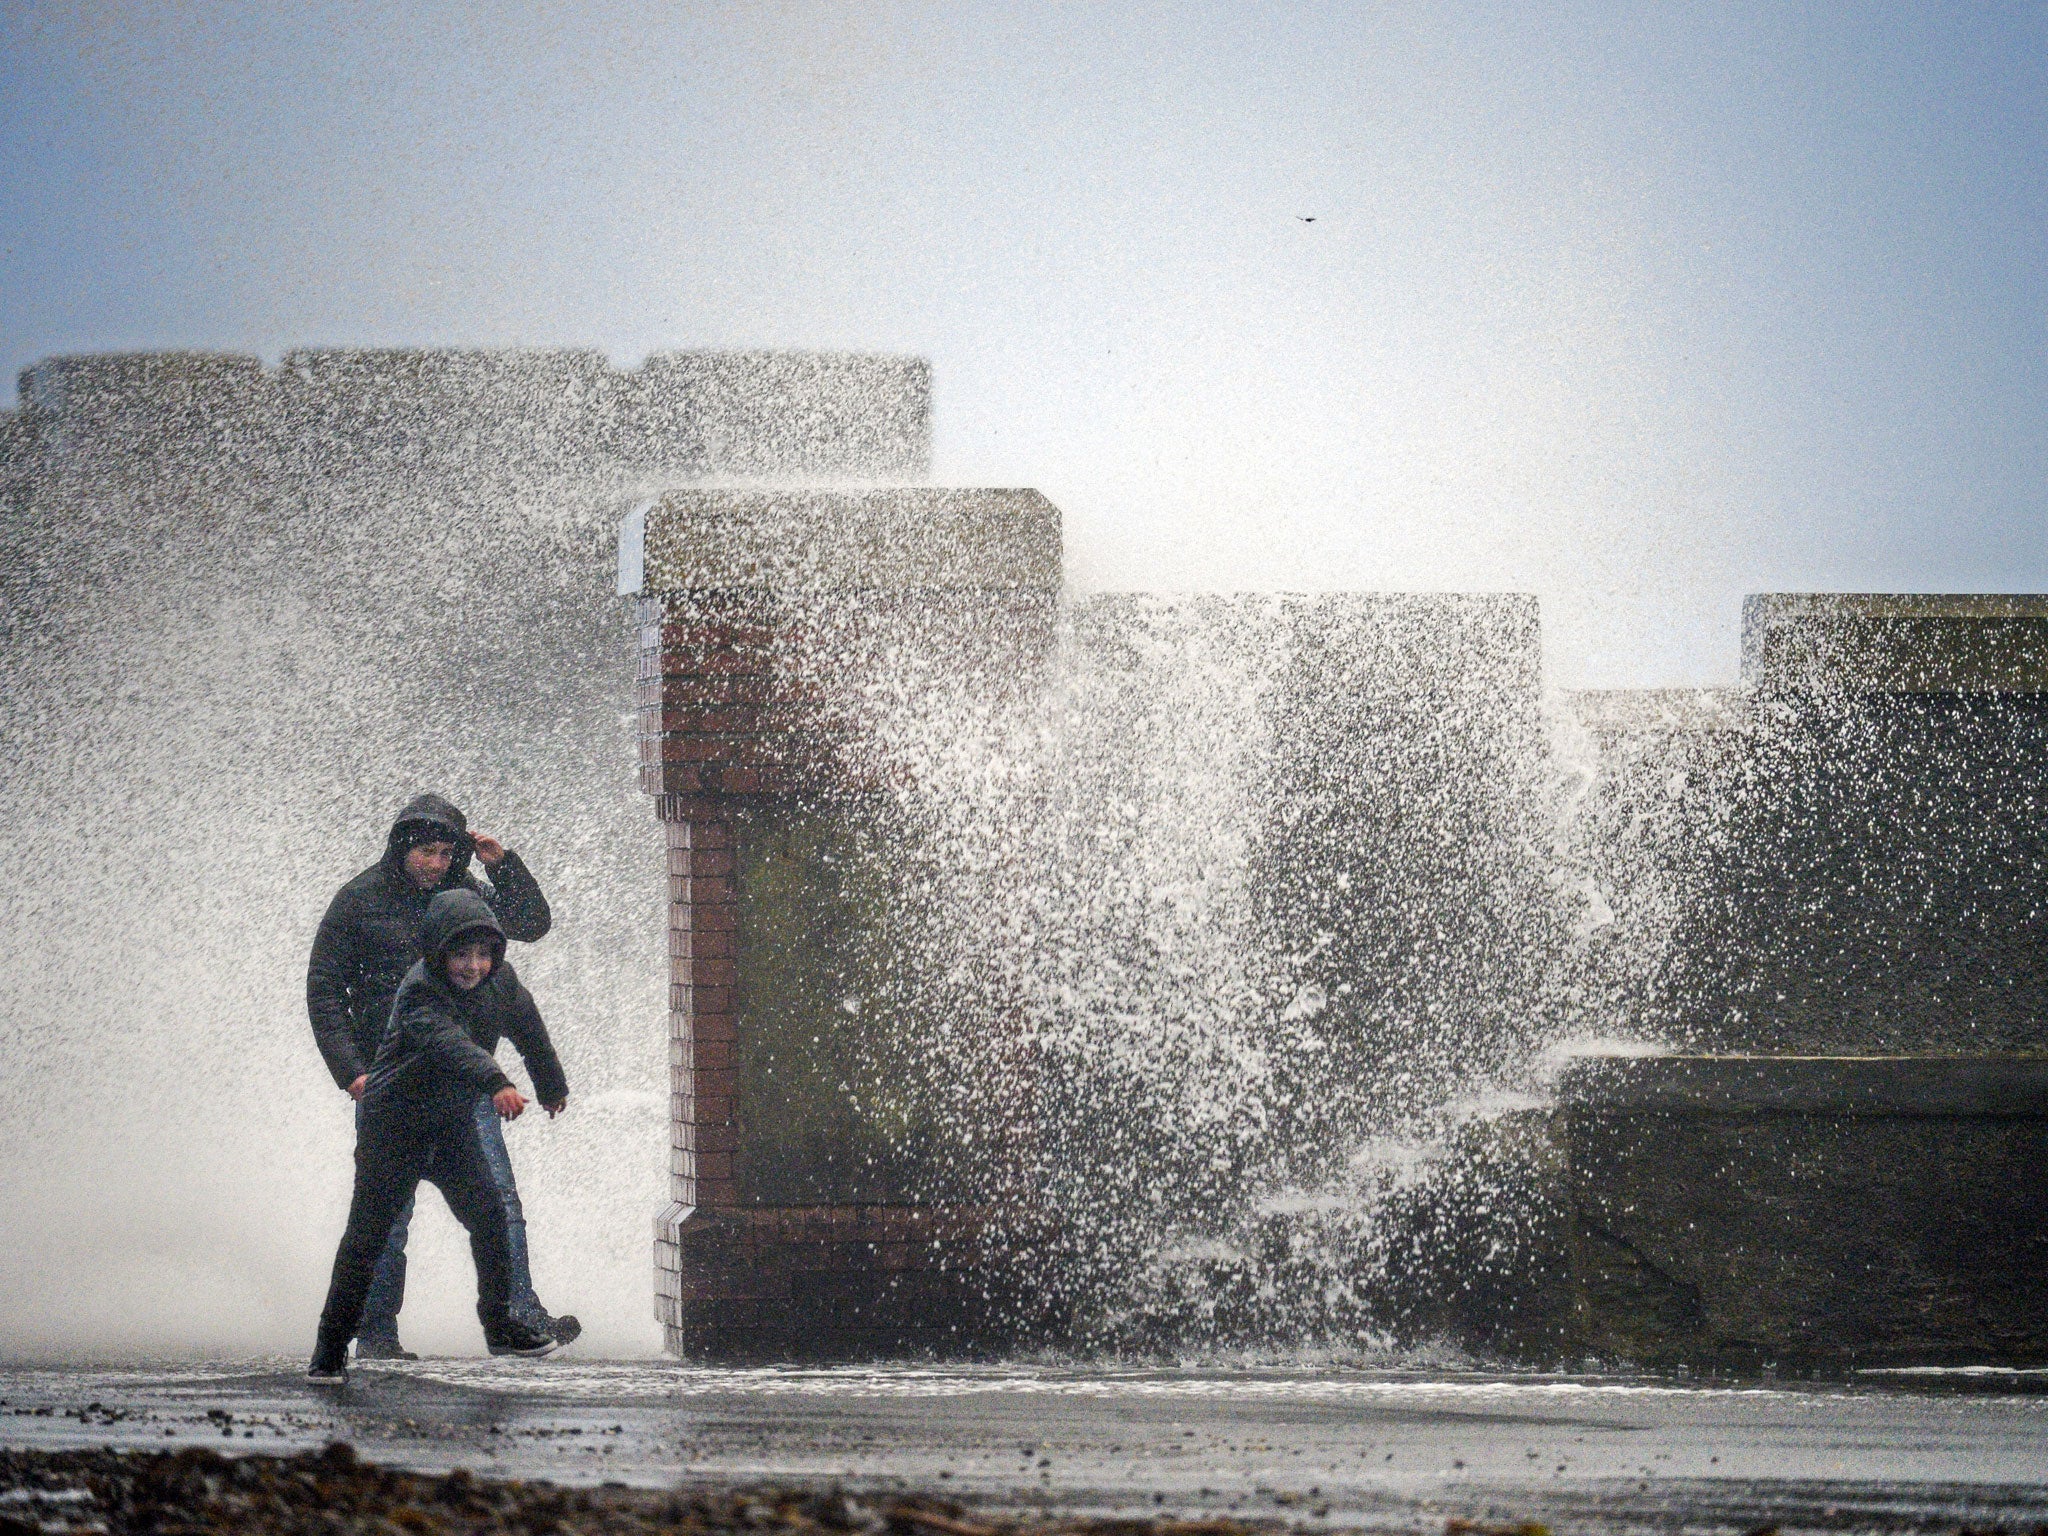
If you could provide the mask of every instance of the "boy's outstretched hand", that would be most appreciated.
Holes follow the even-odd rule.
[[[514,1087],[507,1086],[496,1091],[492,1097],[492,1103],[502,1119],[509,1121],[517,1118],[526,1106],[527,1102]]]
[[[543,1102],[542,1107],[551,1119],[562,1112],[566,1108],[567,1096],[563,1097],[553,1102]]]

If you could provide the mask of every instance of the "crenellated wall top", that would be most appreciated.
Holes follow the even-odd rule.
[[[619,588],[622,596],[705,590],[760,589],[786,591],[972,589],[1057,592],[1062,580],[1059,509],[1032,489],[882,488],[857,490],[676,491],[636,507],[621,526]]]
[[[2048,693],[2048,596],[2020,594],[1767,593],[1745,598],[1742,625],[1743,682],[1768,691],[1821,695],[1944,693]]]
[[[285,452],[319,440],[371,457],[571,465],[586,461],[695,474],[824,473],[911,480],[928,472],[931,436],[931,368],[922,358],[871,354],[728,351],[656,353],[632,369],[613,368],[601,352],[579,349],[300,349],[287,352],[274,369],[254,357],[190,351],[55,357],[20,373],[20,407],[0,436],[29,434],[37,453],[52,461],[188,449],[210,455]]]

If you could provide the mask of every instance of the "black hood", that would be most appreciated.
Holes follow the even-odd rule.
[[[455,846],[454,858],[444,885],[458,881],[467,871],[473,851],[473,841],[467,830],[465,814],[450,801],[436,794],[428,793],[417,796],[403,807],[396,817],[388,835],[384,861],[394,870],[400,869],[406,850],[419,840],[411,831],[422,826],[432,827]]]
[[[420,946],[429,976],[438,981],[446,980],[445,955],[460,940],[477,936],[480,931],[487,934],[496,949],[498,965],[502,963],[507,941],[499,920],[481,896],[466,887],[440,891],[431,899],[421,931]]]

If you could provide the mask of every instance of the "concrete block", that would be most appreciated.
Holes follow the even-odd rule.
[[[1879,693],[2041,693],[2048,690],[2048,596],[2020,594],[1918,594],[1776,593],[1747,596],[1743,606],[1742,659],[1744,682],[1762,690],[1838,696]]]
[[[1057,592],[1063,579],[1058,510],[1035,491],[914,488],[859,491],[673,492],[635,511],[621,528],[620,592],[627,595],[756,588],[777,591],[1011,589]]]
[[[1860,1367],[2048,1363],[2048,1059],[1682,1058],[1594,1060],[1576,1065],[1561,1084],[1558,1122],[1568,1168],[1574,1332],[1578,1349],[1606,1360],[1736,1370],[1770,1367],[1841,1372]]]

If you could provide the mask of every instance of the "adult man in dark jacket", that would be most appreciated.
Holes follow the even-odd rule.
[[[356,1332],[381,1252],[401,1210],[409,1208],[421,1178],[435,1182],[469,1235],[478,1279],[478,1313],[491,1354],[541,1356],[555,1348],[554,1338],[520,1323],[510,1313],[509,1251],[502,1209],[474,1125],[474,1107],[484,1102],[506,1120],[521,1114],[526,1103],[479,1040],[526,1034],[539,1023],[537,1011],[504,959],[505,937],[489,906],[477,892],[459,887],[434,896],[420,932],[424,957],[405,974],[362,1093],[352,1207],[337,1254],[309,1377],[333,1383],[345,1379],[348,1339]]]
[[[421,955],[421,933],[431,899],[442,890],[465,890],[483,899],[506,937],[532,943],[550,931],[551,915],[544,894],[517,854],[488,837],[469,833],[463,812],[439,795],[424,794],[409,802],[396,816],[381,860],[342,886],[330,903],[314,941],[307,977],[308,1009],[316,1042],[337,1085],[360,1102],[402,978]],[[410,1203],[395,1221],[363,1313],[358,1353],[369,1358],[408,1358],[398,1339],[397,1318],[403,1302]],[[479,1122],[505,1209],[513,1226],[515,1307],[528,1324],[575,1336],[574,1319],[551,1319],[533,1294],[526,1257],[523,1217],[496,1118],[479,1105]],[[492,883],[483,886],[468,872],[472,854],[482,861]],[[561,1100],[543,1095],[543,1103],[554,1113]]]
[[[377,1051],[400,979],[420,957],[420,932],[431,897],[441,890],[465,888],[484,897],[508,939],[534,943],[550,931],[551,915],[546,899],[518,855],[490,838],[469,834],[463,812],[439,795],[424,794],[407,803],[393,823],[380,861],[344,884],[329,904],[314,941],[307,977],[308,1007],[315,1039],[338,1086],[360,1099],[368,1066]],[[481,859],[492,883],[484,887],[469,872],[472,854]]]

